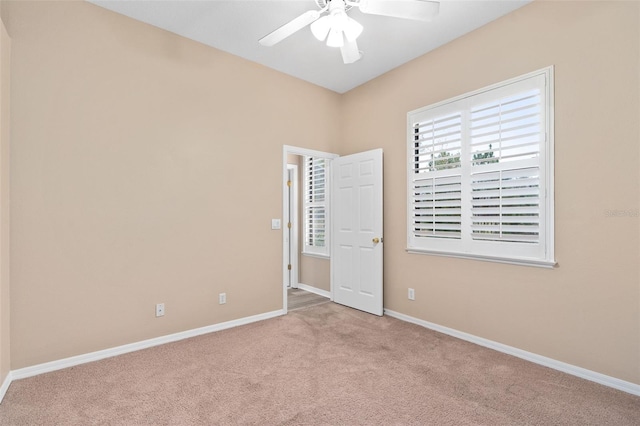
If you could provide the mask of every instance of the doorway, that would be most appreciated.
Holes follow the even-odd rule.
[[[330,276],[330,260],[328,254],[324,255],[314,250],[309,243],[309,239],[305,237],[305,232],[309,233],[309,220],[304,221],[306,216],[318,219],[316,206],[311,207],[306,198],[305,182],[309,180],[309,159],[312,158],[325,163],[328,172],[331,160],[339,156],[335,154],[297,147],[285,146],[283,150],[283,287],[283,311],[288,312],[288,297],[294,293],[298,296],[303,292],[312,293],[309,298],[315,294],[327,299],[331,299]],[[323,219],[328,237],[329,219],[326,213]],[[326,210],[328,214],[329,198],[327,193],[326,203]],[[328,188],[329,181],[325,181],[325,188]],[[325,173],[324,178],[328,179],[329,172]]]
[[[383,315],[383,279],[382,192],[383,182],[381,149],[348,155],[341,157],[335,154],[289,146],[283,146],[283,217],[287,223],[283,232],[283,312],[288,313],[288,294],[292,289],[292,284],[296,281],[298,289],[313,292],[341,304],[377,315]],[[296,196],[290,192],[295,185],[292,179],[296,163],[299,167],[298,186],[301,191],[297,212],[292,209]],[[293,234],[291,230],[297,221],[299,247],[294,253]],[[326,284],[317,286],[318,271],[324,274]],[[298,260],[293,273],[296,255]]]

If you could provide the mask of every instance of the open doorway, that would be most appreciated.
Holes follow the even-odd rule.
[[[339,156],[330,153],[289,146],[283,148],[283,307],[284,311],[314,305],[331,299],[329,239],[329,211],[330,195],[328,191],[331,160]]]
[[[383,150],[376,149],[344,156],[289,146],[283,146],[283,217],[288,217],[289,203],[289,162],[303,171],[297,176],[301,194],[297,213],[300,239],[300,253],[298,265],[298,288],[328,297],[332,301],[376,315],[383,315]],[[288,288],[291,253],[290,237],[288,232],[283,232],[283,311],[288,313]],[[324,288],[317,275],[308,275],[320,266],[324,271]]]

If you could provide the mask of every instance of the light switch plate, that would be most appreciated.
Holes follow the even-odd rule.
[[[271,225],[271,229],[274,230],[282,229],[281,228],[281,220],[279,219],[272,219]]]

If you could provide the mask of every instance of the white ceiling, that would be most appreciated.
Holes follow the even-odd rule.
[[[440,13],[432,22],[421,22],[395,18],[362,14],[357,7],[347,13],[365,27],[357,42],[364,55],[360,61],[347,65],[343,64],[339,49],[329,47],[315,39],[307,27],[272,47],[261,46],[258,42],[260,38],[308,10],[317,9],[315,0],[86,0],[102,7],[252,61],[337,92],[343,93],[521,7],[533,0],[441,0]]]

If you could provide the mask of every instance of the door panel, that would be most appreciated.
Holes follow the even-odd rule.
[[[335,302],[377,315],[383,315],[383,266],[382,219],[383,193],[382,149],[335,158],[332,163],[332,191],[334,198],[332,219],[333,224],[331,266],[333,285],[333,298]],[[377,238],[380,242],[373,242]]]

